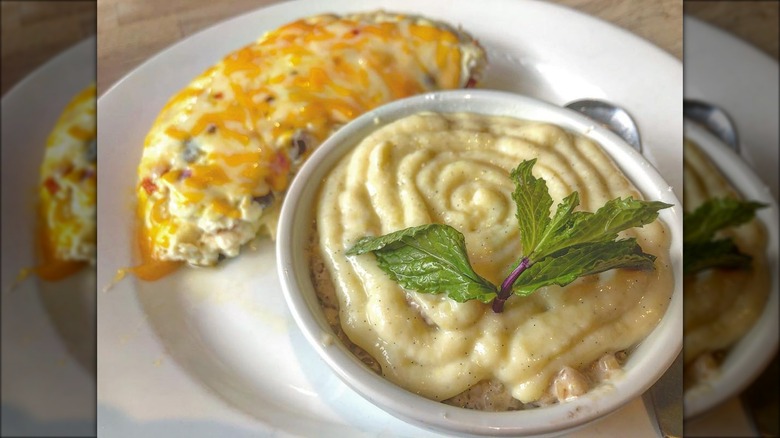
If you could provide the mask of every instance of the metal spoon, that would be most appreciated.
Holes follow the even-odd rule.
[[[642,149],[640,137],[638,129],[635,123],[629,114],[622,108],[608,102],[590,99],[583,99],[570,102],[564,106],[582,113],[591,119],[603,125],[619,136],[636,150],[641,153]]]
[[[656,383],[647,391],[643,395],[643,400],[650,417],[655,419],[655,426],[661,437],[683,437],[683,392],[682,388],[683,370],[682,355],[678,355],[674,362]],[[627,112],[618,106],[604,101],[586,99],[569,102],[565,107],[576,110],[615,133],[641,153],[642,149],[639,133],[636,124]]]
[[[684,117],[701,125],[706,129],[713,134],[739,154],[740,150],[736,126],[733,121],[725,111],[719,107],[709,103],[692,99],[685,99],[683,106]]]

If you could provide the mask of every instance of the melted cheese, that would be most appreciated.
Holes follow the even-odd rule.
[[[40,170],[39,209],[40,221],[39,242],[41,262],[34,270],[40,277],[50,280],[60,279],[76,271],[88,263],[94,264],[96,256],[96,96],[94,83],[76,95],[63,111],[48,138],[43,162]]]
[[[198,265],[214,265],[220,256],[237,256],[240,247],[263,229],[274,234],[278,204],[298,165],[333,131],[356,116],[389,101],[427,91],[456,88],[471,85],[485,61],[483,51],[470,37],[449,27],[420,18],[379,13],[344,16],[324,15],[299,20],[264,35],[258,41],[232,53],[201,75],[166,104],[146,139],[143,157],[139,167],[138,216],[150,248],[146,260],[183,261]]]

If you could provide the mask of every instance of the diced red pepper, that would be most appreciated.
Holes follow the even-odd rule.
[[[465,88],[473,88],[476,84],[477,82],[475,78],[471,77],[470,77],[465,85]]]
[[[271,172],[267,179],[274,190],[281,191],[285,189],[287,185],[290,166],[290,160],[284,152],[278,151],[271,160],[270,167]]]
[[[289,171],[290,167],[290,162],[286,154],[279,150],[274,157],[271,163],[271,168],[274,174],[285,174]]]
[[[142,180],[141,184],[142,188],[146,191],[148,195],[150,195],[155,192],[158,188],[155,183],[152,182],[150,178],[147,177]]]
[[[53,179],[50,177],[44,181],[44,187],[48,190],[51,195],[54,195],[60,188],[59,184]]]

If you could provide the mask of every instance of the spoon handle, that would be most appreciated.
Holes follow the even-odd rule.
[[[602,125],[620,137],[628,144],[642,154],[642,146],[638,128],[635,122],[626,110],[614,104],[604,101],[592,99],[580,99],[568,103],[563,107],[577,111],[594,121]]]
[[[728,113],[718,106],[706,102],[693,99],[684,99],[683,110],[684,117],[703,126],[703,127],[716,136],[738,154],[740,150],[736,126]]]

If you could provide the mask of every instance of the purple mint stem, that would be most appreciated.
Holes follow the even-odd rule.
[[[492,303],[492,308],[495,313],[501,313],[503,310],[504,304],[511,295],[511,290],[513,285],[518,278],[530,265],[530,260],[526,257],[524,257],[519,264],[502,283],[499,293],[494,299]]]

